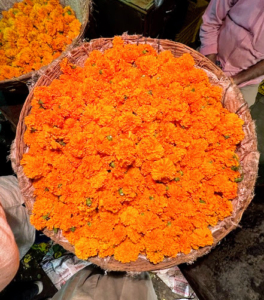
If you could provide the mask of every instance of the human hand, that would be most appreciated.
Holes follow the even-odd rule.
[[[217,54],[210,54],[205,56],[207,57],[207,58],[211,60],[215,65],[216,63]]]

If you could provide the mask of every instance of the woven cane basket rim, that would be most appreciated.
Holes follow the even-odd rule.
[[[238,196],[232,201],[234,209],[233,213],[230,217],[226,218],[211,229],[214,239],[213,245],[204,247],[197,250],[193,250],[188,254],[179,254],[174,258],[167,258],[158,264],[154,264],[148,261],[145,257],[140,255],[137,261],[123,264],[112,257],[104,258],[94,257],[89,259],[90,261],[104,269],[109,270],[141,272],[168,268],[183,263],[190,263],[209,252],[214,247],[231,231],[236,228],[241,218],[243,213],[253,198],[254,188],[257,175],[259,154],[257,150],[257,142],[254,123],[251,118],[248,106],[245,101],[238,87],[217,67],[210,61],[201,54],[190,48],[182,44],[167,40],[161,40],[149,38],[145,38],[137,35],[132,36],[124,35],[122,37],[125,43],[143,44],[147,43],[151,45],[159,52],[166,50],[170,50],[175,57],[179,57],[184,53],[190,53],[193,57],[197,67],[204,69],[209,75],[211,83],[219,85],[223,87],[223,97],[222,102],[224,107],[230,111],[236,113],[244,122],[243,128],[245,135],[244,139],[237,148],[236,152],[240,160],[244,175],[244,180],[238,184]],[[31,110],[31,101],[33,97],[34,88],[28,96],[21,113],[17,130],[15,146],[16,166],[21,191],[25,199],[26,206],[31,214],[34,202],[32,182],[24,174],[22,168],[19,163],[23,155],[28,149],[24,143],[23,138],[26,128],[24,120]],[[82,66],[91,51],[96,49],[103,51],[111,47],[113,38],[100,38],[84,44],[68,53],[66,56],[70,62]],[[47,86],[55,79],[61,75],[59,62],[54,67],[48,68],[44,75],[40,77],[35,86]],[[74,253],[74,248],[62,235],[60,230],[57,234],[46,229],[43,232],[53,240],[61,245],[66,249]]]
[[[71,44],[69,44],[59,57],[54,60],[49,64],[40,68],[39,70],[32,71],[28,73],[22,75],[18,77],[13,78],[0,81],[0,87],[3,88],[10,88],[14,87],[19,84],[29,82],[32,78],[34,81],[34,77],[37,76],[37,77],[45,72],[45,71],[50,65],[59,61],[65,56],[73,49],[82,43],[82,42],[87,25],[89,21],[89,12],[91,1],[89,0],[78,0],[80,1],[80,5],[82,10],[88,12],[83,14],[82,19],[83,20],[78,20],[81,22],[81,26],[79,35],[73,40]],[[60,2],[64,7],[66,3],[67,5],[71,6],[71,4],[64,0],[60,0]],[[15,1],[16,2],[21,2],[22,0],[18,1]],[[72,9],[75,11],[73,6]],[[15,2],[11,1],[9,2]]]

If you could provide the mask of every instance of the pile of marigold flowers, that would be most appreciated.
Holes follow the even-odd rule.
[[[63,8],[60,4],[59,0],[22,0],[24,1],[15,3],[11,9],[2,12],[2,19],[0,19],[0,80],[11,79],[9,78],[18,77],[34,70],[37,70],[51,62],[58,57],[80,32],[81,23],[76,18],[74,12],[69,5]]]
[[[146,255],[151,262],[158,263],[166,257],[174,257],[179,253],[187,254],[193,249],[213,244],[213,237],[209,228],[232,213],[232,201],[237,195],[237,182],[242,180],[239,171],[239,160],[235,153],[236,145],[243,139],[242,120],[235,114],[229,112],[221,105],[222,89],[209,83],[208,77],[204,71],[195,67],[193,58],[188,53],[177,59],[168,50],[158,54],[149,44],[125,45],[120,37],[114,37],[113,47],[104,52],[92,51],[83,68],[72,64],[65,60],[61,64],[62,75],[48,86],[39,87],[35,89],[31,113],[25,120],[27,127],[24,137],[25,143],[30,147],[21,162],[26,176],[33,180],[36,198],[31,219],[32,224],[38,229],[48,228],[56,233],[60,229],[71,244],[75,246],[76,255],[83,260],[97,255],[101,257],[112,256],[123,263],[137,260],[139,254]]]

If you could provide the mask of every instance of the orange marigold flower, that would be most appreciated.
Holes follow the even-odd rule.
[[[153,179],[158,181],[167,180],[171,180],[175,178],[176,170],[176,169],[172,161],[171,161],[167,158],[165,158],[154,162],[153,165],[151,173]]]
[[[126,239],[126,240],[116,247],[114,251],[114,256],[115,258],[123,263],[131,262],[132,261],[136,261],[140,252],[140,245],[132,242],[128,239]]]
[[[150,160],[152,161],[160,159],[164,154],[164,150],[162,146],[157,140],[157,139],[153,137],[148,137],[150,138],[143,138],[140,142],[137,147],[137,153],[139,157],[145,160]]]
[[[127,166],[131,165],[134,161],[136,157],[136,151],[135,146],[133,142],[127,139],[123,139],[125,140],[122,140],[115,146],[114,151],[117,159],[120,163],[121,166]]]
[[[81,237],[76,243],[76,248],[75,252],[77,256],[81,259],[86,259],[87,257],[91,257],[97,255],[99,248],[99,243],[97,239],[91,239],[83,237]]]

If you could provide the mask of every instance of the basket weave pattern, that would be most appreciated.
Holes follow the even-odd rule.
[[[215,227],[211,228],[214,240],[213,245],[204,247],[197,250],[193,250],[188,254],[179,254],[174,258],[167,258],[163,261],[155,265],[151,263],[143,256],[139,256],[137,261],[124,264],[115,260],[112,256],[105,259],[97,257],[90,258],[89,260],[94,263],[107,270],[132,271],[137,272],[144,271],[148,271],[168,268],[183,263],[189,263],[206,254],[223,238],[231,231],[236,228],[241,219],[243,213],[253,198],[254,188],[257,175],[259,155],[257,148],[257,142],[254,123],[251,118],[248,106],[238,88],[223,72],[204,56],[190,48],[182,44],[166,40],[161,40],[149,38],[145,38],[136,35],[134,36],[123,35],[124,43],[129,43],[138,44],[147,43],[154,47],[158,53],[165,50],[170,50],[175,57],[179,57],[185,53],[190,53],[193,57],[197,67],[201,68],[206,71],[212,84],[218,85],[223,88],[223,92],[222,105],[231,112],[236,113],[244,122],[243,128],[245,135],[244,140],[238,145],[236,153],[238,154],[244,175],[243,181],[238,184],[238,196],[232,201],[233,207],[233,212],[231,216],[218,223]],[[33,194],[34,188],[31,181],[24,174],[22,168],[19,163],[22,158],[24,153],[28,151],[28,147],[24,143],[23,138],[26,128],[24,121],[25,117],[30,113],[34,89],[29,94],[21,113],[15,142],[11,156],[15,162],[14,168],[17,173],[21,191],[25,199],[26,206],[31,214],[35,199]],[[66,55],[70,63],[82,66],[92,50],[98,50],[103,51],[112,47],[112,38],[101,38],[83,44],[79,47],[74,49]],[[59,63],[47,69],[45,73],[40,77],[35,86],[48,86],[53,80],[61,75],[60,67]],[[44,230],[45,234],[68,250],[74,253],[74,247],[65,239],[60,231],[56,234],[52,231]]]

